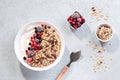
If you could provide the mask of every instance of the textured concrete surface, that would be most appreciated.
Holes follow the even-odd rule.
[[[118,0],[66,0],[16,0],[0,0],[0,80],[55,80],[57,76],[65,65],[69,62],[69,58],[70,52],[76,49],[81,49],[82,53],[82,56],[80,60],[72,64],[68,71],[65,75],[63,79],[64,80],[119,80],[120,78],[119,73],[120,75],[120,57],[119,59],[120,53],[120,35],[120,26],[119,28],[120,20],[120,9],[119,11],[120,5],[120,1]],[[51,69],[46,71],[38,72],[33,71],[26,68],[21,64],[19,62],[15,54],[14,49],[14,40],[17,33],[21,27],[25,24],[34,21],[44,21],[50,23],[54,25],[60,30],[63,35],[65,40],[66,46],[63,58],[62,59],[56,66]],[[91,17],[89,12],[92,6],[95,6],[102,9],[103,13],[109,16],[109,20],[107,22],[113,25],[114,31],[114,36],[110,43],[113,45],[111,47],[107,45],[107,50],[104,54],[108,57],[112,57],[114,59],[113,60],[110,64],[110,69],[104,72],[104,71],[94,73],[93,69],[93,64],[91,59],[89,57],[95,53],[90,47],[86,46],[86,40],[90,40],[96,44],[100,44],[99,43],[94,36],[94,31],[97,27],[95,25],[100,23],[101,22],[97,21]],[[73,32],[69,29],[69,25],[66,20],[69,15],[75,11],[75,10],[79,11],[85,18],[86,19],[86,23],[80,28],[77,31]],[[91,2],[94,1],[94,3]]]

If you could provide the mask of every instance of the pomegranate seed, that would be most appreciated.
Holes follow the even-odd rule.
[[[37,54],[39,50],[36,50],[36,52]]]
[[[30,62],[34,59],[31,58],[27,58],[27,62]]]
[[[33,37],[30,38],[33,39]]]
[[[36,32],[35,34],[33,34],[34,39],[37,35]]]
[[[32,43],[31,46],[32,49],[34,47],[34,43]]]
[[[38,46],[38,44],[36,43],[34,43],[34,48]]]
[[[41,36],[44,34],[42,33],[38,34]]]
[[[25,50],[26,54],[27,56],[28,54],[28,50]]]
[[[34,43],[34,39],[32,37],[30,41],[33,43]]]

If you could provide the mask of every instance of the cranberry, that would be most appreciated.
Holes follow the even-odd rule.
[[[34,42],[34,38],[32,36],[30,40],[33,44]]]
[[[28,50],[25,50],[26,54],[27,56],[28,54]]]
[[[42,33],[38,34],[41,36],[44,34]]]
[[[68,16],[70,17],[66,20],[71,21],[72,20],[71,16]]]
[[[76,24],[72,26],[75,28],[76,30],[78,27]]]
[[[36,32],[35,34],[33,34],[34,39],[37,35]]]
[[[77,18],[77,21],[80,22],[83,20],[81,18]]]
[[[75,23],[73,20],[72,24],[74,25]]]
[[[83,24],[85,21],[85,19],[83,17],[82,20]]]
[[[42,24],[41,23],[41,27],[44,27],[46,25]]]
[[[38,50],[41,50],[43,48],[40,46],[38,46]]]
[[[35,51],[37,54],[39,50],[35,50]]]
[[[33,59],[31,58],[27,58],[27,62],[32,62]]]
[[[39,31],[35,30],[35,34],[36,33]]]

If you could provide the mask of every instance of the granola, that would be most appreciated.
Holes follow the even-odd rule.
[[[102,24],[102,26],[101,24],[97,31],[97,35],[99,39],[100,38],[102,40],[109,40],[112,36],[112,30],[110,26],[106,24]]]

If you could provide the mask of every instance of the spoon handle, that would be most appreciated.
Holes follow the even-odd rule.
[[[68,69],[68,66],[65,66],[61,72],[58,76],[56,80],[62,80],[63,76],[64,76]]]

